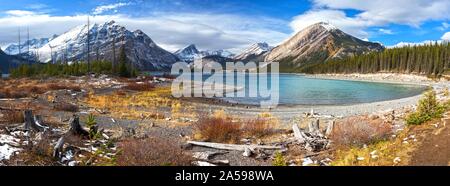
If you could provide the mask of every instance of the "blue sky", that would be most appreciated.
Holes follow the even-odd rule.
[[[450,0],[398,0],[394,1],[380,0],[360,0],[356,1],[346,0],[200,0],[77,0],[66,1],[46,0],[22,0],[16,1],[0,0],[0,46],[4,46],[17,40],[17,29],[30,27],[30,37],[48,37],[54,34],[60,34],[75,26],[84,23],[87,15],[91,15],[94,22],[101,23],[113,19],[131,30],[140,29],[144,31],[161,46],[171,51],[192,43],[197,44],[200,49],[228,49],[236,52],[256,42],[267,42],[272,45],[277,45],[300,30],[311,24],[321,21],[329,22],[342,30],[359,38],[382,43],[388,47],[402,42],[419,43],[429,40],[450,39]]]

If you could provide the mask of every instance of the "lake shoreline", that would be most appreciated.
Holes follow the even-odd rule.
[[[346,117],[356,115],[370,114],[390,110],[397,110],[410,109],[414,108],[417,103],[424,93],[404,98],[367,103],[361,103],[345,105],[281,105],[275,108],[270,109],[257,107],[257,106],[228,103],[223,101],[215,101],[211,100],[207,101],[198,99],[188,101],[199,107],[199,110],[214,110],[221,109],[233,115],[237,115],[251,118],[263,112],[269,112],[284,122],[288,122],[293,120],[293,118],[300,116],[313,110],[320,114],[335,117]],[[407,84],[411,85],[426,86],[433,89],[438,92],[441,92],[445,87],[450,88],[448,81],[435,81],[422,76],[408,75],[386,74],[377,73],[379,74],[365,74],[367,75],[354,74],[350,75],[346,74],[339,75],[341,74],[304,75],[305,77],[312,78],[327,79],[351,81],[358,81],[384,83]]]

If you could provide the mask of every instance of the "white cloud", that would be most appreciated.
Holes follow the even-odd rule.
[[[130,3],[116,3],[114,4],[104,5],[96,7],[93,11],[94,16],[95,15],[98,15],[103,13],[107,11],[114,10],[118,9],[118,8],[130,5]]]
[[[431,40],[424,40],[426,41],[418,42],[401,42],[397,44],[392,46],[388,46],[387,48],[399,48],[409,46],[416,46],[431,45],[437,43],[442,43],[442,40],[435,40],[437,41]]]
[[[31,11],[21,10],[8,10],[10,11],[6,11],[5,13],[10,16],[30,16],[35,14],[35,13]]]
[[[362,20],[355,18],[347,17],[344,11],[334,10],[321,9],[319,10],[312,10],[305,13],[301,15],[294,17],[293,21],[289,25],[295,30],[293,31],[297,32],[309,26],[318,22],[327,22],[331,24],[336,26],[343,31],[360,38],[368,38],[368,33],[364,29],[368,27],[367,23]]]
[[[107,21],[114,20],[119,24],[125,26],[132,31],[138,29],[142,30],[147,34],[160,46],[172,52],[187,45],[192,43],[197,45],[201,49],[225,49],[237,52],[247,47],[253,43],[266,41],[274,46],[290,35],[274,29],[287,24],[287,22],[264,17],[247,17],[225,14],[180,14],[167,15],[163,14],[156,14],[153,16],[136,18],[118,14],[114,15],[99,15],[91,17],[91,21],[97,23],[103,23]],[[46,14],[39,14],[29,15],[25,14],[20,16],[9,16],[0,18],[0,45],[17,42],[17,27],[30,27],[30,38],[49,37],[54,34],[61,34],[78,25],[85,24],[87,19],[86,15],[64,16],[53,16]]]
[[[446,22],[444,22],[441,24],[442,25],[437,28],[442,31],[443,31],[447,30],[450,26],[450,24]]]
[[[442,40],[446,40],[450,41],[450,32],[446,32],[441,38]]]
[[[332,0],[313,0],[316,7],[320,7],[332,9],[353,9],[363,11],[355,17],[366,21],[371,24],[380,25],[389,23],[404,24],[414,26],[420,26],[424,21],[431,20],[435,20],[450,19],[450,1],[446,0],[397,0],[393,1],[381,0],[361,0],[357,1],[351,0],[342,0],[338,1]]]
[[[335,25],[339,28],[348,33],[361,38],[369,37],[369,32],[365,31],[370,27],[379,27],[386,26],[390,24],[395,24],[408,25],[414,27],[419,27],[424,22],[430,20],[446,20],[450,19],[450,1],[446,0],[398,0],[394,1],[382,0],[361,0],[357,1],[351,0],[342,0],[338,1],[332,0],[312,0],[313,5],[313,9],[293,18],[290,26],[296,31],[300,30],[310,25],[320,21],[329,22]],[[349,9],[360,11],[360,12],[352,16],[347,15],[344,10],[348,10]]]
[[[378,29],[378,31],[384,34],[386,34],[390,35],[394,34],[392,30],[388,29],[386,29],[380,28],[382,29]]]

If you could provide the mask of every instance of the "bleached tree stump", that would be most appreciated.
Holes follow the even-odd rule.
[[[70,119],[70,128],[68,132],[69,134],[84,137],[89,137],[89,132],[84,129],[80,124],[79,120],[79,116],[75,115]]]

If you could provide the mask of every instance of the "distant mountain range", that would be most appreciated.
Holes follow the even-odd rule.
[[[215,61],[221,63],[231,61],[241,61],[245,62],[252,61],[265,61],[269,62],[273,61],[277,61],[290,68],[296,68],[313,63],[324,62],[331,59],[340,58],[362,54],[375,51],[382,51],[384,48],[381,44],[364,41],[345,33],[337,28],[327,23],[318,23],[310,26],[299,32],[278,46],[272,47],[265,43],[255,43],[238,55],[235,55],[225,50],[209,50],[201,51],[193,44],[183,48],[172,54],[160,47],[148,36],[140,30],[130,31],[114,22],[114,20],[103,24],[94,24],[89,27],[89,47],[90,45],[89,58],[92,60],[104,60],[113,61],[114,51],[117,59],[118,59],[120,48],[124,47],[127,58],[133,65],[141,70],[166,70],[170,69],[171,65],[178,61],[192,62],[196,59],[203,59],[204,62]],[[55,62],[86,61],[88,54],[87,48],[88,34],[88,25],[81,25],[70,30],[63,34],[49,38],[33,39],[25,42],[20,45],[22,53],[27,51],[29,43],[31,54],[44,63]],[[19,53],[19,44],[14,44],[9,46],[5,49],[6,53],[16,55]],[[2,53],[5,59],[11,59],[9,55]]]
[[[113,21],[102,24],[98,24],[90,25],[89,30],[89,59],[94,60],[106,60],[113,61],[115,52],[116,59],[118,59],[120,48],[124,47],[127,58],[136,67],[142,70],[166,70],[170,69],[171,65],[179,60],[175,55],[161,48],[148,36],[140,30],[131,32],[124,27],[117,24]],[[61,35],[51,39],[45,39],[38,40],[36,46],[43,45],[32,50],[32,53],[37,55],[38,60],[45,63],[54,62],[86,61],[88,54],[87,48],[88,42],[88,25],[81,25],[70,30]],[[9,46],[11,53],[18,53],[18,45]],[[27,46],[20,46],[22,48]]]
[[[175,52],[175,54],[181,60],[189,63],[194,61],[194,59],[201,59],[207,57],[209,58],[207,59],[211,59],[214,58],[210,56],[213,56],[217,59],[223,60],[224,59],[231,59],[234,55],[234,54],[228,51],[224,50],[210,50],[202,51],[198,50],[195,44],[191,44]]]
[[[310,26],[301,31],[280,45],[271,50],[265,57],[265,61],[276,61],[290,64],[281,64],[283,65],[287,65],[291,67],[299,67],[307,64],[327,61],[328,59],[342,58],[371,52],[384,50],[384,47],[378,43],[367,42],[347,34],[330,24],[321,22]]]
[[[19,53],[23,54],[27,53],[28,49],[30,50],[30,53],[32,53],[36,51],[40,48],[42,47],[50,41],[57,37],[57,35],[52,36],[54,37],[48,38],[31,39],[27,41],[25,41],[19,45],[20,44],[12,44],[7,47],[4,52],[10,55],[18,55]],[[20,51],[19,49],[20,47]]]

